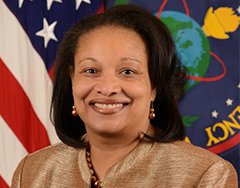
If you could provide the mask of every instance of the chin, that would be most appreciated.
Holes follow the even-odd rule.
[[[98,132],[100,136],[108,138],[116,138],[116,136],[120,135],[120,133],[114,132],[110,132],[104,131],[106,132]]]
[[[99,126],[92,129],[95,133],[96,134],[106,137],[114,137],[121,134],[123,132],[123,128],[122,127],[118,127],[111,124],[112,125],[106,126],[106,124],[101,125],[103,126]]]

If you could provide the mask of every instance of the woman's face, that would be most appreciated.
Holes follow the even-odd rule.
[[[148,57],[146,47],[143,41],[137,33],[125,28],[113,26],[103,26],[92,31],[80,37],[74,58],[75,64],[75,69],[71,75],[74,104],[79,115],[85,124],[86,129],[88,134],[96,134],[104,136],[129,135],[136,135],[141,131],[145,131],[149,125],[149,115],[150,101],[154,99],[156,92],[152,89],[148,73]]]

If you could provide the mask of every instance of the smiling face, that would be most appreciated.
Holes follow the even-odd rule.
[[[121,27],[111,26],[103,26],[81,36],[79,40],[74,59],[75,65],[74,71],[71,73],[74,104],[79,115],[85,125],[87,133],[92,135],[95,134],[109,137],[118,135],[135,136],[141,131],[145,131],[150,124],[149,117],[150,100],[154,100],[155,93],[151,86],[148,71],[148,57],[146,47],[143,41],[139,35],[133,31]]]

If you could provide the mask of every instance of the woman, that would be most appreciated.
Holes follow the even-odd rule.
[[[52,101],[53,120],[57,134],[63,143],[57,144],[41,150],[24,158],[18,167],[14,174],[12,187],[131,187],[237,187],[237,178],[233,167],[226,161],[202,149],[183,142],[184,136],[184,129],[177,106],[177,101],[181,96],[186,79],[186,70],[177,60],[174,44],[168,30],[157,18],[138,8],[128,5],[112,7],[106,13],[89,17],[81,21],[71,28],[65,36],[58,52]]]

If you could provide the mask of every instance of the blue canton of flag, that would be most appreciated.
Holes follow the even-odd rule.
[[[29,37],[31,41],[33,46],[40,55],[44,61],[48,70],[53,64],[56,53],[56,50],[66,30],[67,30],[78,20],[85,17],[98,12],[104,6],[102,0],[68,0],[70,1],[56,0],[39,1],[29,0],[18,0],[18,3],[14,0],[6,0],[4,1],[9,8],[15,15],[21,24],[23,28]]]

